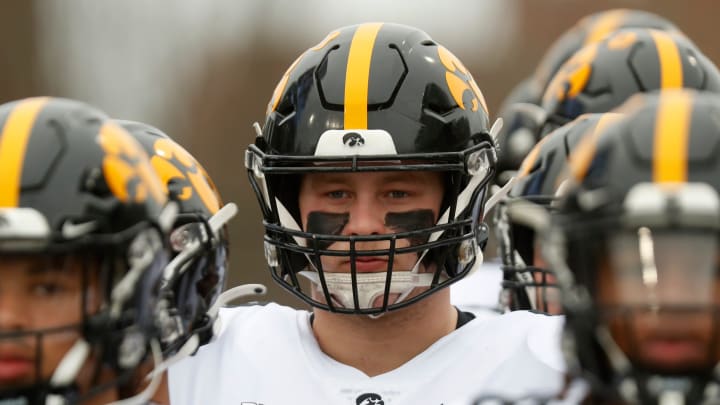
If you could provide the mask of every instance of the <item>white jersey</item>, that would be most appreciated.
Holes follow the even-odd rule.
[[[477,403],[484,405],[493,405],[511,402],[521,405],[554,404],[575,404],[578,397],[574,392],[563,401],[554,400],[563,389],[564,382],[556,381],[550,389],[544,389],[540,387],[509,392],[507,387],[513,384],[522,384],[526,381],[546,381],[546,374],[554,375],[563,374],[565,370],[565,365],[560,346],[564,316],[556,315],[545,315],[547,323],[552,324],[552,327],[544,327],[533,330],[527,338],[527,344],[518,348],[505,363],[494,372],[488,383],[472,394],[463,398],[459,397],[454,401],[445,405],[471,405]],[[512,314],[526,311],[516,311]]]
[[[486,388],[515,396],[530,392],[554,392],[562,386],[563,364],[554,364],[551,356],[535,357],[537,344],[547,351],[559,351],[559,342],[538,342],[535,337],[553,336],[561,324],[552,317],[521,311],[473,320],[439,340],[422,353],[396,369],[371,378],[359,370],[336,361],[322,352],[312,332],[309,313],[275,304],[264,306],[239,307],[220,311],[223,329],[215,341],[201,348],[196,355],[181,361],[169,370],[170,399],[173,405],[223,404],[242,405],[278,405],[301,404],[358,405],[378,404],[391,405],[442,405],[459,396],[466,398]],[[518,370],[537,369],[544,365],[544,372],[531,379],[517,378]]]
[[[499,305],[499,300],[503,275],[500,266],[502,264],[496,261],[484,262],[477,270],[450,286],[451,292],[451,303],[462,310],[472,312],[479,316],[487,315],[496,313],[500,310]]]

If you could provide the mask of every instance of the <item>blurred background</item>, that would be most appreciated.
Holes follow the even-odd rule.
[[[337,27],[371,21],[397,22],[421,28],[459,57],[472,73],[485,96],[492,116],[513,86],[530,74],[551,42],[584,15],[609,8],[623,7],[650,10],[672,21],[696,43],[713,62],[720,63],[720,43],[717,18],[720,4],[717,0],[637,0],[633,1],[587,0],[371,0],[359,1],[339,0],[127,0],[123,1],[67,0],[60,2],[29,0],[0,5],[0,42],[4,55],[0,60],[0,102],[35,95],[48,95],[75,98],[94,104],[114,117],[146,122],[165,130],[201,161],[227,200],[240,205],[240,214],[231,223],[231,264],[229,286],[250,282],[262,282],[270,288],[269,299],[298,307],[301,303],[273,284],[263,258],[261,217],[243,165],[245,147],[254,140],[253,121],[263,122],[265,109],[277,81],[296,57]]]

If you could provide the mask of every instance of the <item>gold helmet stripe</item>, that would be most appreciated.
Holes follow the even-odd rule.
[[[656,46],[658,52],[660,65],[660,84],[662,89],[669,88],[681,88],[683,85],[683,75],[682,62],[678,48],[675,42],[669,34],[658,30],[650,30],[651,34]]]
[[[626,14],[625,10],[614,10],[616,11],[611,11],[604,14],[595,21],[589,29],[583,45],[593,44],[599,42],[609,34],[614,31],[616,31]]]
[[[689,138],[692,101],[691,95],[684,92],[673,92],[669,94],[661,95],[656,117],[653,150],[653,181],[661,183],[674,183],[687,181],[687,154]]]
[[[593,132],[585,136],[579,143],[573,152],[570,154],[569,159],[568,168],[574,180],[579,181],[585,177],[592,161],[595,156],[598,141],[604,129],[610,124],[620,119],[623,114],[609,113],[605,113],[596,123],[594,128],[589,130]]]
[[[367,129],[367,110],[368,94],[371,60],[374,44],[382,23],[367,23],[359,26],[354,34],[349,51],[345,81],[344,112],[344,129]]]
[[[518,171],[517,177],[521,178],[529,174],[531,170],[536,163],[543,145],[552,135],[550,135],[543,138],[536,144],[523,161]]]
[[[18,103],[10,113],[0,135],[0,207],[18,207],[20,192],[21,180],[27,145],[37,116],[49,100],[46,96],[24,100]]]

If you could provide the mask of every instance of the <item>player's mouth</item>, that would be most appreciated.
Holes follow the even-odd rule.
[[[679,367],[683,368],[696,366],[706,362],[707,352],[706,353],[707,344],[692,338],[664,338],[656,337],[642,341],[640,352],[644,362],[657,367],[665,369],[673,369]]]
[[[21,380],[33,375],[35,363],[32,357],[18,351],[0,349],[0,383]]]
[[[362,273],[383,272],[387,271],[388,260],[380,257],[374,256],[364,256],[360,257],[355,257],[355,268],[358,273]],[[343,262],[343,267],[347,269],[348,272],[351,271],[351,264],[350,260]]]

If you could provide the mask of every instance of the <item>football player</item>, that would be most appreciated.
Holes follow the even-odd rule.
[[[0,105],[0,275],[0,402],[11,404],[112,404],[145,404],[158,382],[157,377],[148,384],[140,370],[146,368],[151,352],[155,362],[160,362],[160,347],[155,322],[159,284],[169,253],[164,240],[175,213],[166,205],[167,197],[142,148],[130,135],[101,112],[83,103],[59,98],[30,98]]]
[[[564,63],[583,47],[600,41],[617,30],[628,28],[650,28],[682,35],[675,25],[663,17],[646,11],[627,9],[612,9],[593,13],[583,18],[558,38],[543,55],[533,74],[515,87],[501,104],[499,116],[504,118],[504,125],[499,137],[498,183],[503,184],[509,179],[538,140],[538,128],[545,116],[541,108],[542,96],[547,86]]]
[[[242,297],[265,292],[265,286],[253,284],[236,287],[223,293],[229,262],[229,239],[225,225],[238,212],[234,203],[225,205],[214,183],[202,165],[180,145],[159,129],[141,122],[122,120],[115,120],[136,139],[150,157],[151,166],[159,177],[169,198],[177,203],[178,213],[169,236],[169,244],[171,248],[171,260],[163,271],[160,294],[160,308],[156,313],[164,362],[153,371],[159,374],[171,364],[195,352],[200,345],[208,344],[220,326],[216,323],[219,306]],[[162,403],[168,403],[165,380],[153,399]]]
[[[488,230],[484,222],[484,205],[495,166],[495,148],[484,98],[472,76],[458,58],[417,28],[385,23],[369,23],[338,29],[297,58],[281,79],[269,103],[264,128],[256,127],[257,138],[246,152],[246,166],[264,218],[264,249],[270,272],[278,284],[314,308],[310,313],[273,304],[222,310],[223,330],[215,342],[200,348],[197,354],[170,368],[169,377],[172,404],[302,403],[357,404],[371,399],[377,403],[438,405],[477,388],[478,380],[489,389],[500,388],[513,395],[560,388],[562,370],[552,368],[530,348],[535,345],[547,353],[550,342],[528,343],[538,335],[551,335],[560,328],[550,317],[519,311],[480,320],[453,307],[447,287],[481,264]],[[502,371],[507,364],[543,370],[540,378],[519,381]]]
[[[554,131],[542,139],[531,151],[521,165],[508,196],[501,201],[495,211],[496,230],[504,274],[502,303],[508,310],[533,310],[556,314],[561,312],[553,275],[540,255],[543,241],[536,237],[533,228],[515,220],[513,205],[518,203],[531,202],[548,210],[553,210],[564,183],[569,157],[578,144],[586,137],[597,137],[606,126],[623,115],[615,113],[600,113],[583,115]]]
[[[545,255],[556,273],[566,315],[565,339],[571,375],[580,376],[573,387],[588,386],[589,403],[676,404],[718,403],[720,399],[717,370],[720,359],[718,344],[720,296],[719,258],[720,214],[720,163],[715,152],[720,146],[720,96],[685,90],[662,92],[627,106],[627,117],[606,128],[595,142],[583,142],[576,150],[570,166],[575,185],[570,187],[551,223]]]
[[[625,28],[650,28],[682,35],[674,25],[664,18],[646,11],[625,9],[613,9],[599,12],[586,16],[556,40],[544,54],[532,75],[524,80],[514,88],[502,103],[498,115],[503,118],[503,124],[498,136],[498,161],[495,182],[500,186],[505,185],[510,178],[516,175],[521,163],[541,137],[540,128],[547,116],[541,105],[543,92],[562,65],[584,46],[596,43],[616,31]],[[500,267],[512,266],[505,255],[505,263],[496,261],[488,262],[478,271],[451,286],[453,302],[479,315],[488,313],[488,309],[502,310],[509,304],[513,305],[519,304],[518,297],[514,301],[508,301],[508,295],[501,298],[498,306],[497,298],[499,289],[498,281],[505,277]],[[597,110],[593,112],[605,112],[609,110]],[[517,290],[523,296],[523,291]]]
[[[619,106],[634,94],[666,89],[685,88],[720,93],[720,71],[695,45],[682,35],[651,29],[624,29],[615,32],[600,42],[586,46],[580,50],[560,68],[547,87],[542,100],[542,107],[547,114],[539,134],[545,134],[585,113],[607,112]]]

